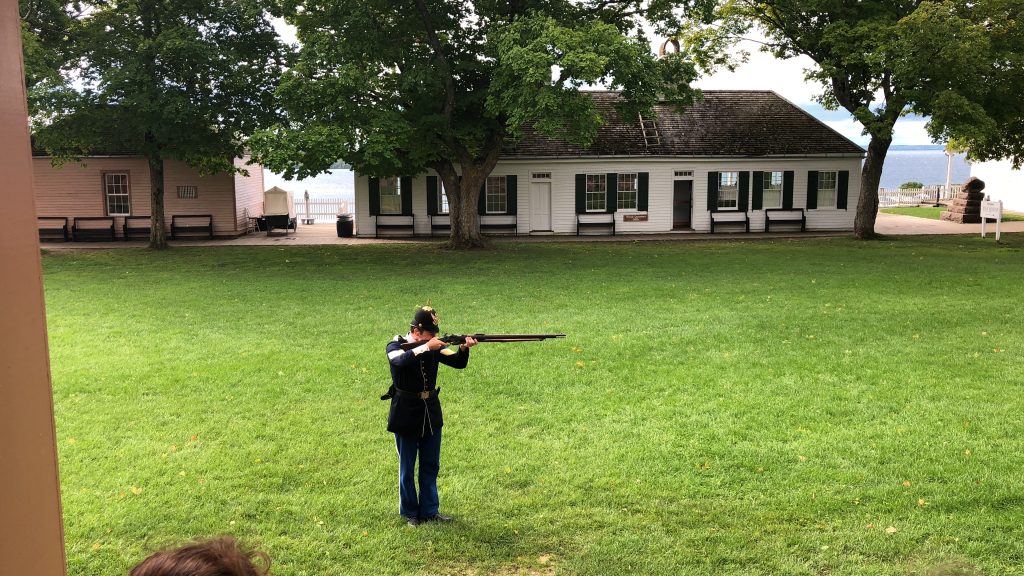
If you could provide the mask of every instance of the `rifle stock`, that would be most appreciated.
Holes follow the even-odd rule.
[[[556,338],[563,338],[566,334],[474,334],[452,335],[447,334],[438,338],[442,341],[450,345],[459,345],[465,342],[466,338],[470,337],[480,342],[498,342],[498,343],[539,341]],[[408,350],[426,343],[425,339],[424,341],[410,342],[406,343],[401,346],[402,350]]]

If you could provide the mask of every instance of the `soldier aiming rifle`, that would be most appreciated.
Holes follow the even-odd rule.
[[[437,480],[440,464],[441,431],[443,424],[441,406],[438,396],[441,389],[435,385],[440,363],[460,370],[468,364],[470,349],[479,342],[525,342],[564,337],[564,334],[518,334],[500,335],[478,334],[437,336],[439,331],[437,312],[430,306],[417,307],[407,336],[396,336],[386,347],[393,383],[381,400],[391,400],[387,430],[395,434],[399,463],[399,512],[409,526],[417,526],[423,522],[449,522],[453,518],[439,513]],[[420,470],[415,474],[417,458]],[[419,491],[415,488],[418,475]],[[457,345],[456,351],[448,348]]]

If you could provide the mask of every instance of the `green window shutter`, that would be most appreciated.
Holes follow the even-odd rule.
[[[785,209],[793,209],[794,171],[784,171],[783,176],[783,203],[782,207]]]
[[[637,207],[638,211],[647,211],[648,207],[649,173],[645,172],[638,173],[638,202]]]
[[[507,206],[507,213],[511,215],[517,215],[517,175],[508,175],[506,178]]]
[[[739,174],[738,191],[738,210],[745,212],[748,210],[749,191],[750,181],[749,183],[750,173],[746,171],[741,171]]]
[[[719,179],[719,172],[708,172],[707,208],[709,212],[717,212],[717,203]]]
[[[486,215],[486,176],[483,182],[480,187],[480,190],[478,198],[478,215]]]
[[[576,213],[581,214],[586,212],[586,174],[575,174],[575,195]]]
[[[617,173],[608,173],[606,176],[606,213],[614,213],[617,209]]]
[[[764,172],[759,171],[753,171],[752,201],[751,210],[761,210],[763,207],[764,173]]]
[[[375,216],[380,214],[380,182],[379,178],[373,177],[368,177],[369,187],[369,208],[370,214]]]
[[[806,209],[816,209],[817,205],[818,171],[808,171],[807,198],[807,202]]]
[[[841,171],[838,173],[837,196],[837,209],[847,209],[848,201],[849,175],[849,171]]]
[[[432,216],[437,214],[438,206],[438,176],[426,176],[427,202],[427,213]]]

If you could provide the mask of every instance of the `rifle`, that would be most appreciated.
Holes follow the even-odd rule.
[[[446,334],[437,338],[449,345],[462,345],[468,336],[480,342],[500,342],[498,343],[539,341],[555,338],[563,338],[566,334],[484,334],[450,335]],[[426,343],[426,339],[425,341],[409,342],[401,345],[402,350],[409,350]]]

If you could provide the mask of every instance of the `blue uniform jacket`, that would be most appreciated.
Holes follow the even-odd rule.
[[[467,367],[470,349],[459,347],[457,353],[447,348],[435,351],[426,350],[417,354],[412,350],[402,351],[401,346],[408,340],[397,335],[386,347],[390,365],[393,387],[402,392],[394,395],[391,399],[387,430],[394,433],[409,436],[422,436],[433,433],[443,427],[443,419],[440,401],[436,392],[424,400],[416,396],[420,391],[436,391],[436,379],[439,364],[444,364],[453,368],[460,369]]]

